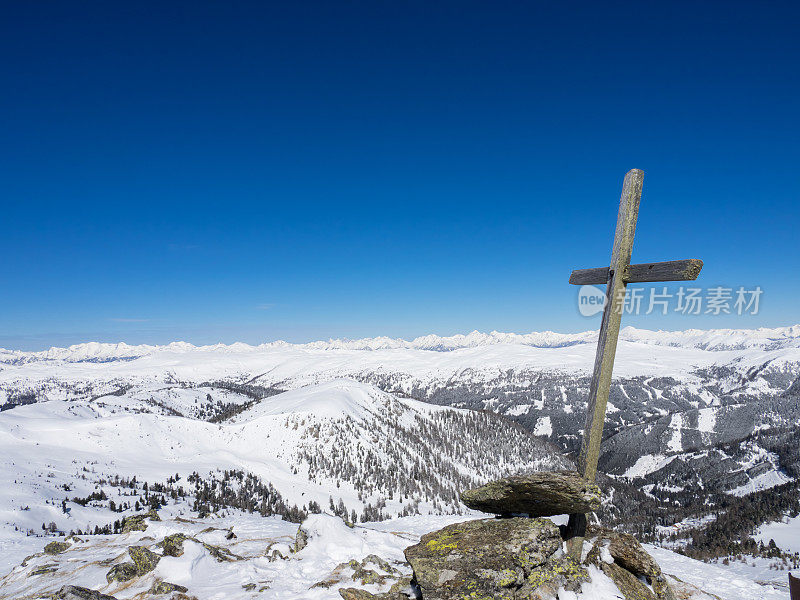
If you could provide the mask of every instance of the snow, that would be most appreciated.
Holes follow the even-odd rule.
[[[769,585],[761,585],[736,570],[734,563],[729,567],[697,561],[665,549],[652,546],[646,546],[646,550],[655,558],[665,573],[673,575],[704,590],[717,596],[723,600],[787,600],[787,594],[786,590],[779,590]]]
[[[642,477],[650,473],[655,472],[665,467],[677,457],[671,456],[667,457],[663,455],[645,455],[637,459],[636,463],[623,473],[623,477],[630,478]]]
[[[774,540],[777,546],[783,550],[789,552],[800,552],[800,516],[790,517],[787,516],[779,522],[774,522],[763,525],[757,530],[753,537],[758,541],[768,544],[770,540]]]
[[[742,485],[729,491],[728,493],[737,496],[743,496],[755,492],[771,488],[791,481],[793,480],[780,470],[773,470],[758,475]]]
[[[716,424],[717,412],[718,409],[714,408],[703,408],[698,411],[698,431],[710,433],[713,432]]]
[[[538,418],[534,429],[533,434],[537,436],[544,436],[548,437],[552,435],[553,431],[551,420],[550,416],[546,416]]]
[[[671,437],[667,444],[667,449],[672,452],[679,452],[683,450],[682,443],[683,414],[673,414],[669,426],[672,431]]]

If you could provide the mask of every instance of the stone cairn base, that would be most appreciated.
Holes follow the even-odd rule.
[[[470,508],[497,515],[497,517],[458,523],[423,536],[419,543],[406,549],[405,555],[413,570],[412,584],[416,597],[424,600],[554,600],[560,588],[578,593],[590,578],[588,568],[593,565],[613,580],[627,600],[675,600],[675,595],[665,580],[658,565],[633,536],[591,526],[587,532],[581,563],[567,556],[564,535],[566,529],[543,517],[565,514],[591,512],[599,508],[601,497],[599,488],[571,470],[507,477],[461,493],[461,501]],[[395,589],[383,595],[353,594],[356,590],[343,591],[342,596],[347,599],[407,600],[408,596]]]

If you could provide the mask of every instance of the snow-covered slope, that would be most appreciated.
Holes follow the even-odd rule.
[[[56,400],[23,406],[0,413],[0,519],[6,531],[39,532],[42,524],[55,523],[55,528],[65,531],[103,527],[126,513],[111,512],[108,500],[146,503],[144,490],[115,481],[120,478],[161,484],[174,477],[191,492],[211,486],[202,503],[252,507],[266,514],[295,508],[302,514],[335,504],[337,512],[355,521],[418,513],[463,514],[465,509],[457,501],[457,491],[512,472],[570,467],[554,447],[495,415],[443,407],[395,397],[372,386],[348,380],[337,380],[268,397],[224,422],[214,423],[183,416],[147,400],[160,390],[72,401]],[[227,472],[241,472],[255,479],[251,481],[222,481]],[[250,497],[219,500],[230,487]],[[102,492],[104,497],[85,506],[74,500]]]

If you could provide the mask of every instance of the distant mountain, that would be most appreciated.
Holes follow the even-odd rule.
[[[12,364],[21,362],[59,360],[70,362],[102,362],[116,360],[128,360],[162,352],[175,353],[208,352],[237,353],[257,352],[277,348],[291,348],[315,350],[363,350],[412,349],[445,352],[465,348],[499,345],[520,345],[541,348],[556,348],[575,345],[596,343],[597,331],[592,331],[570,334],[557,333],[549,331],[524,334],[494,332],[486,333],[474,331],[466,335],[459,334],[451,336],[425,335],[410,341],[399,338],[378,337],[353,340],[339,339],[298,344],[277,341],[254,346],[238,342],[230,345],[221,344],[197,346],[184,342],[175,342],[165,345],[135,345],[92,342],[74,345],[67,348],[54,347],[46,351],[28,352],[0,349],[0,362]],[[800,324],[786,327],[751,329],[726,329],[671,331],[652,331],[626,327],[620,333],[620,340],[647,344],[718,351],[757,348],[766,350],[796,347],[800,347]]]

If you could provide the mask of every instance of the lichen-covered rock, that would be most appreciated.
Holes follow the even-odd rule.
[[[154,595],[158,595],[165,594],[173,592],[179,592],[184,593],[188,591],[186,587],[176,584],[164,581],[156,581],[150,589],[148,593]]]
[[[183,543],[187,538],[186,534],[176,533],[165,537],[162,541],[156,545],[161,548],[164,556],[179,557],[184,554]]]
[[[56,572],[58,569],[58,565],[54,564],[46,564],[32,569],[28,576],[30,577],[39,575],[43,575]]]
[[[43,551],[45,554],[54,555],[59,554],[65,551],[70,548],[71,544],[66,542],[58,541],[54,541],[49,543],[44,547]]]
[[[526,514],[532,517],[539,517],[570,513],[586,513],[599,509],[601,497],[598,486],[582,478],[576,471],[554,471],[507,477],[486,484],[478,488],[464,491],[461,495],[461,500],[467,507],[484,512],[501,515],[511,515]]]
[[[383,600],[381,596],[376,595],[364,590],[356,588],[342,588],[338,591],[343,600]]]
[[[409,596],[408,591],[413,587],[411,582],[407,577],[398,581],[385,593],[374,594],[358,588],[340,588],[339,593],[343,600],[409,600]],[[412,594],[411,598],[416,597]]]
[[[138,575],[142,575],[154,570],[160,560],[160,556],[143,546],[132,546],[128,548],[128,553],[133,561],[138,574]]]
[[[298,552],[307,546],[309,538],[309,534],[301,524],[298,528],[295,539],[294,550],[296,552]]]
[[[110,584],[114,581],[123,582],[129,581],[137,576],[138,572],[136,566],[132,563],[127,562],[119,564],[113,566],[106,575],[106,579]]]
[[[478,520],[455,524],[423,536],[420,543],[404,550],[406,558],[413,568],[414,580],[419,586],[424,600],[456,600],[473,598],[514,599],[536,599],[555,598],[559,588],[575,591],[579,589],[581,582],[588,580],[588,571],[563,554],[559,529],[549,520],[524,518]]]
[[[122,533],[125,533],[133,531],[145,531],[147,528],[146,518],[153,521],[161,521],[160,517],[154,509],[152,509],[146,513],[125,517],[122,522]]]
[[[66,585],[49,597],[53,600],[117,600],[114,596],[107,595],[91,589],[83,587],[70,585]]]

